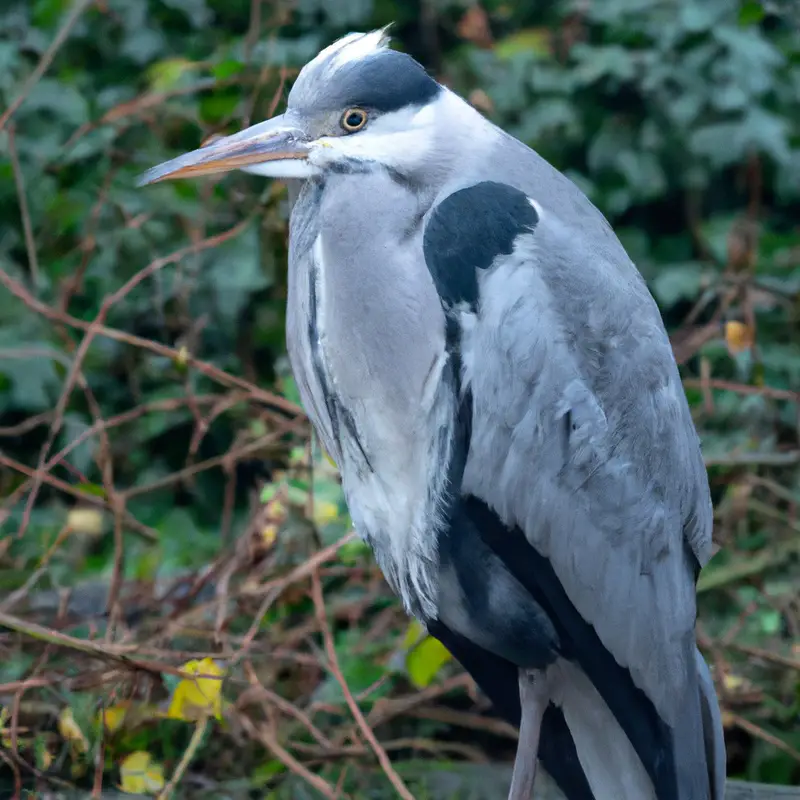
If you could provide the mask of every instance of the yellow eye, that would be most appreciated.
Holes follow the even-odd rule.
[[[341,126],[346,132],[351,133],[357,132],[363,128],[367,121],[367,112],[360,108],[350,108],[345,111],[341,119]]]

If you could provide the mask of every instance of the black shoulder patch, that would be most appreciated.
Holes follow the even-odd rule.
[[[483,182],[450,194],[434,210],[427,223],[423,241],[426,263],[442,300],[447,308],[464,301],[474,308],[478,300],[478,286],[476,269],[488,269],[497,256],[511,254],[516,239],[520,234],[532,232],[538,222],[538,214],[524,193],[508,185],[495,182]]]
[[[391,112],[410,105],[426,105],[443,89],[420,64],[407,54],[387,49],[366,58],[338,68],[332,83],[332,95],[328,99],[328,104],[335,108],[345,108],[349,106],[360,106],[382,112]]]

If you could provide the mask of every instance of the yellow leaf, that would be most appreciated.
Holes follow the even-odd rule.
[[[8,709],[3,706],[0,706],[0,745],[7,749],[11,749],[12,745],[12,738],[10,734],[6,729],[6,725],[10,716]]]
[[[754,343],[754,331],[750,326],[738,321],[728,321],[725,326],[725,339],[730,353],[734,356],[750,349]]]
[[[429,685],[437,675],[442,666],[448,662],[452,657],[449,651],[435,638],[428,636],[407,654],[406,665],[409,677],[417,688],[423,688]]]
[[[401,646],[403,650],[407,651],[414,647],[418,643],[427,635],[426,632],[422,626],[416,619],[412,619],[408,626]]]
[[[210,656],[199,660],[192,660],[183,665],[182,670],[188,677],[180,681],[176,687],[167,714],[170,718],[193,721],[212,715],[221,720],[222,701],[221,694],[222,680],[226,672],[225,668],[220,666]]]
[[[155,706],[139,703],[134,704],[130,701],[124,701],[120,703],[109,706],[99,711],[96,718],[96,724],[104,726],[107,732],[113,733],[124,727],[131,728],[144,721],[158,717],[161,713]]]
[[[118,730],[122,725],[129,710],[127,705],[117,705],[106,708],[100,710],[97,715],[97,724],[103,726],[107,732],[112,733]]]
[[[288,511],[285,505],[279,497],[275,497],[266,504],[264,511],[266,515],[272,520],[280,522],[284,521],[288,515]]]
[[[401,649],[406,650],[405,667],[409,678],[417,688],[423,688],[429,685],[438,673],[442,666],[449,661],[452,657],[448,650],[436,639],[428,635],[424,629],[416,620],[412,620],[407,629]]]
[[[497,42],[493,52],[500,59],[510,59],[522,52],[535,54],[544,57],[552,55],[552,40],[550,32],[547,28],[533,28],[523,29]]]
[[[151,755],[145,751],[137,751],[128,755],[122,762],[120,766],[120,789],[126,793],[135,794],[150,794],[160,791],[165,785],[163,769],[161,765],[153,761]]]
[[[315,500],[313,518],[316,525],[321,526],[333,521],[339,517],[339,510],[338,505],[329,501],[325,501]]]
[[[36,752],[36,757],[37,767],[42,771],[47,771],[51,766],[53,762],[53,755],[46,746]]]
[[[268,524],[263,527],[261,534],[265,546],[270,547],[273,545],[277,538],[278,532],[278,526],[274,524]]]
[[[186,367],[188,363],[190,357],[190,353],[188,349],[185,345],[182,345],[179,350],[177,354],[174,358],[174,363],[180,370]]]
[[[328,464],[334,468],[334,469],[338,470],[338,466],[326,450],[323,449],[322,451],[324,459],[328,462]]]
[[[89,748],[88,740],[76,722],[71,708],[65,707],[58,716],[58,730],[62,737],[68,742],[75,752],[82,753],[86,753]]]
[[[185,73],[192,71],[197,69],[197,65],[189,60],[180,58],[171,58],[154,63],[147,71],[147,76],[149,79],[151,87],[154,91],[164,91],[175,87]]]
[[[103,531],[103,514],[98,510],[93,508],[77,507],[70,510],[67,516],[67,525],[76,533],[91,536],[99,536]]]
[[[744,687],[745,683],[744,679],[739,676],[729,673],[725,673],[723,676],[723,684],[728,691],[734,691],[742,689]]]

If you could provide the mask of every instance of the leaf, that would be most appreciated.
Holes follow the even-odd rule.
[[[319,500],[315,500],[313,510],[313,519],[316,525],[320,527],[338,519],[339,515],[339,508],[337,504],[329,501]]]
[[[725,340],[732,357],[750,349],[754,343],[754,331],[750,326],[738,321],[728,321],[725,326]]]
[[[548,56],[552,53],[551,36],[550,31],[546,28],[528,28],[511,35],[497,42],[493,50],[497,57],[504,60],[512,58],[519,54],[533,54],[539,56]]]
[[[218,80],[224,80],[230,78],[244,70],[245,66],[242,62],[231,59],[226,59],[218,64],[214,65],[211,70],[214,77]]]
[[[71,707],[65,707],[60,713],[58,719],[58,730],[63,739],[69,743],[71,748],[74,753],[86,753],[89,748],[89,742],[85,735],[75,720]]]
[[[738,17],[739,24],[743,26],[748,26],[760,23],[763,19],[766,13],[762,2],[758,0],[747,0],[740,9]]]
[[[37,768],[42,771],[47,771],[52,765],[54,758],[52,752],[48,749],[46,738],[40,734],[34,741],[34,752]]]
[[[412,619],[407,628],[398,652],[392,659],[395,669],[400,666],[397,661],[397,657],[405,654],[404,663],[405,671],[413,684],[418,688],[423,688],[429,685],[438,673],[442,666],[452,659],[450,652],[436,639],[428,635],[425,630],[418,621]]]
[[[416,619],[410,620],[410,622],[406,630],[401,647],[403,650],[407,651],[411,649],[416,645],[427,635],[426,632],[420,623]]]
[[[67,524],[74,533],[90,536],[98,536],[102,534],[104,529],[104,516],[98,508],[77,507],[70,510],[67,515]]]
[[[682,299],[694,299],[700,291],[703,280],[702,266],[693,262],[683,264],[675,264],[663,269],[657,274],[652,283],[652,290],[656,298],[662,306],[670,307]]]
[[[170,58],[155,63],[148,68],[147,75],[152,91],[161,92],[174,88],[180,81],[183,76],[197,68],[194,62],[181,58]]]
[[[153,794],[161,790],[165,786],[164,774],[162,766],[153,760],[150,754],[145,751],[135,751],[127,756],[120,764],[120,790],[130,794]]]
[[[59,119],[72,126],[78,126],[89,121],[89,106],[86,98],[75,86],[49,78],[44,78],[36,83],[20,110],[20,117],[40,112]]]
[[[231,323],[238,318],[243,308],[253,293],[269,286],[270,282],[262,269],[260,261],[258,231],[256,226],[252,225],[245,232],[215,249],[205,275],[210,282],[213,290],[213,300],[218,312],[225,321]],[[235,269],[230,268],[233,263]]]
[[[128,32],[122,45],[120,53],[139,65],[143,65],[152,60],[165,49],[166,41],[164,34],[160,30],[146,26],[140,26]]]
[[[130,729],[141,723],[164,717],[166,715],[157,706],[140,703],[135,704],[130,701],[124,701],[99,710],[95,719],[96,724],[105,728],[108,733],[114,733],[124,728]]]
[[[60,385],[60,380],[55,367],[55,359],[47,357],[25,358],[13,351],[4,348],[0,355],[0,375],[8,378],[11,382],[10,402],[12,406],[31,412],[45,411],[52,408]]]
[[[406,661],[406,668],[411,682],[418,688],[428,687],[444,665],[452,659],[450,652],[436,639],[427,635],[422,641],[407,654]]]
[[[167,714],[169,718],[195,721],[205,716],[213,716],[220,720],[222,716],[222,700],[221,693],[222,681],[226,673],[225,667],[218,665],[210,656],[199,660],[192,660],[183,665],[182,671],[190,677],[180,680],[175,689]]]
[[[632,51],[617,45],[611,45],[596,47],[591,47],[582,44],[574,46],[573,53],[578,60],[578,64],[573,72],[573,77],[579,85],[584,86],[590,85],[602,78],[614,78],[618,80],[625,81],[633,79],[636,75],[637,67]]]

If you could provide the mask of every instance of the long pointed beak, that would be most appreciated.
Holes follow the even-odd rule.
[[[239,169],[275,177],[305,177],[313,172],[307,161],[309,143],[303,131],[286,119],[286,115],[281,115],[268,121],[254,125],[236,134],[223,138],[147,170],[138,180],[138,186],[169,180],[214,174]]]

